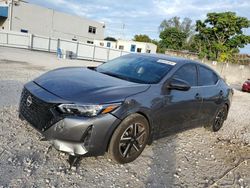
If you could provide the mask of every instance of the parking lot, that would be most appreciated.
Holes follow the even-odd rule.
[[[77,169],[68,170],[67,155],[59,152],[54,149],[49,150],[50,143],[40,141],[40,135],[26,124],[18,119],[18,102],[22,88],[25,83],[47,71],[51,70],[58,67],[71,66],[95,66],[99,64],[98,62],[74,60],[66,60],[58,59],[55,54],[51,54],[40,52],[18,49],[0,47],[0,187],[116,187],[223,187],[249,187],[250,181],[250,93],[244,93],[240,91],[240,85],[234,84],[235,92],[232,105],[227,120],[222,129],[217,133],[210,132],[201,127],[158,140],[151,145],[147,147],[139,158],[130,164],[120,165],[113,162],[106,156],[82,158],[80,165]]]

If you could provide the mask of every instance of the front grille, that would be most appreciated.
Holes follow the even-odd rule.
[[[47,103],[33,95],[25,88],[24,88],[21,95],[21,99],[19,108],[19,112],[22,117],[26,120],[34,127],[40,131],[44,131],[50,127],[52,125],[61,119],[60,117],[55,115],[55,110],[56,104]]]

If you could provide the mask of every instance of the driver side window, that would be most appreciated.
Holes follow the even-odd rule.
[[[185,81],[191,86],[197,86],[197,70],[196,65],[192,64],[186,64],[188,65],[183,65],[181,68],[176,71],[173,77],[174,78],[180,79]]]

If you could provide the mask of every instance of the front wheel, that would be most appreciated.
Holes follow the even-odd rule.
[[[123,163],[128,163],[133,161],[141,154],[147,143],[149,136],[149,125],[147,119],[145,119],[142,115],[138,114],[132,114],[123,120],[116,130],[112,136],[109,146],[108,152],[111,158],[117,162],[122,164]]]

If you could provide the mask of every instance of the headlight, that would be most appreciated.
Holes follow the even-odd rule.
[[[100,114],[105,114],[110,112],[114,110],[120,106],[122,104],[118,103],[113,103],[115,104],[96,105],[87,105],[69,104],[62,104],[58,106],[59,109],[62,113],[67,114],[76,115],[80,115],[90,117],[96,116]]]

